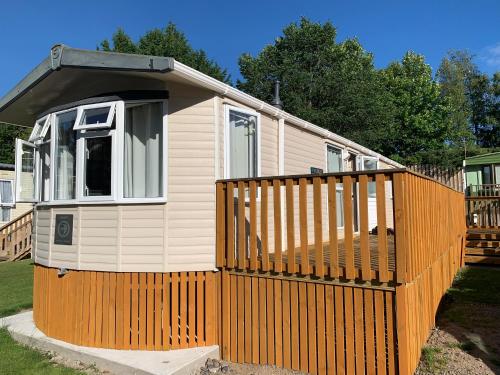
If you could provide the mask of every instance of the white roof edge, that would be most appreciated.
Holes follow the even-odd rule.
[[[365,155],[375,157],[384,162],[397,168],[404,168],[403,165],[376,152],[325,129],[290,114],[254,97],[218,80],[185,65],[175,60],[173,70],[169,73],[206,88],[256,109],[275,117],[282,118],[286,121],[294,125],[312,132],[331,140],[342,144]]]

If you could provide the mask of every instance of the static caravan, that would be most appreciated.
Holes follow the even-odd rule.
[[[132,55],[74,49],[56,44],[50,55],[0,100],[0,121],[34,127],[29,139],[17,141],[16,164],[18,176],[16,190],[17,201],[35,203],[33,257],[35,264],[34,320],[38,328],[50,336],[81,345],[122,349],[163,350],[218,343],[218,288],[216,260],[216,180],[258,178],[265,176],[318,175],[329,172],[350,172],[402,168],[399,164],[367,148],[296,117],[167,57]],[[276,210],[281,221],[265,222],[270,234],[257,240],[259,252],[287,248],[286,226],[295,221],[285,213],[294,198],[285,202],[285,195],[263,185],[244,187],[235,182],[234,195],[228,196],[235,214],[241,208],[249,222],[263,219],[267,211]],[[345,228],[344,217],[349,216],[349,232],[359,232],[358,189],[354,183],[346,194],[340,182],[331,190],[322,186],[321,215],[332,217],[331,199],[348,203],[336,205],[334,216],[340,239]],[[370,231],[377,226],[374,178],[368,185],[368,220]],[[235,232],[226,234],[246,247],[257,234],[247,231],[243,222]],[[386,188],[386,202],[385,227],[393,227],[392,188]],[[316,222],[318,209],[309,205],[307,214],[296,213],[295,223]],[[298,228],[292,246],[306,235]],[[323,219],[325,239],[333,228]],[[308,236],[310,244],[319,239],[312,230]],[[257,202],[257,215],[248,207]],[[316,194],[311,186],[304,196]],[[342,212],[345,206],[353,212]]]

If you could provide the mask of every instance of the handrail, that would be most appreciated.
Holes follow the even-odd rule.
[[[254,178],[218,180],[216,184],[217,200],[217,266],[240,271],[282,273],[299,277],[354,280],[388,283],[402,283],[415,278],[451,247],[460,250],[465,232],[464,194],[428,177],[406,169],[383,170],[301,175],[274,176]]]
[[[0,227],[0,256],[7,258],[9,260],[16,260],[30,252],[32,244],[32,231],[33,209],[32,209]]]

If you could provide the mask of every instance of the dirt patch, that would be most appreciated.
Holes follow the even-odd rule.
[[[442,311],[438,316],[437,328],[433,330],[430,337],[422,351],[421,362],[415,374],[421,375],[434,374],[455,374],[459,375],[474,374],[500,374],[500,306],[465,303],[447,302]]]
[[[232,375],[303,375],[303,373],[296,371],[279,368],[273,366],[245,364],[240,364],[224,361],[220,361],[213,359],[208,359],[204,367],[200,368],[196,373],[196,375],[225,375],[223,374]]]

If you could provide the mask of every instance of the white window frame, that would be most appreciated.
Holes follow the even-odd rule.
[[[81,130],[98,129],[107,129],[111,128],[113,120],[115,116],[117,102],[101,102],[103,103],[92,104],[79,106],[73,130],[77,131]],[[84,124],[80,124],[81,120],[82,120],[84,111],[91,109],[105,108],[109,106],[109,110],[106,122],[102,123]]]
[[[375,160],[376,162],[376,166],[375,170],[379,169],[379,158],[371,156],[363,156],[365,155],[361,156],[361,170],[364,171],[366,170],[364,164],[365,160]],[[371,170],[373,170],[372,168]]]
[[[345,149],[339,145],[329,142],[325,142],[325,169],[326,173],[339,173],[344,172],[345,168],[344,165]],[[341,167],[339,172],[329,172],[328,167],[328,147],[341,151]],[[345,225],[345,213],[343,213],[342,225],[340,227],[337,222],[337,229],[344,229]],[[343,197],[343,185],[336,184],[336,192],[342,192]],[[329,212],[328,198],[326,201],[326,216]],[[339,204],[343,206],[343,202],[337,202],[337,207]]]
[[[14,181],[10,179],[0,179],[0,182],[9,182],[10,184],[11,190],[11,194],[13,202],[11,203],[7,203],[3,202],[3,198],[0,193],[0,206],[3,207],[9,207],[11,208],[15,206],[16,200],[14,185]]]
[[[43,139],[47,131],[47,129],[50,123],[50,119],[51,115],[49,114],[37,120],[28,140],[30,142],[36,143],[37,140]],[[35,135],[39,132],[41,133],[37,136]]]
[[[37,159],[37,149],[36,144],[26,141],[20,139],[16,139],[15,150],[15,176],[16,180],[15,197],[15,202],[21,202],[34,203],[38,201],[38,183],[36,159]],[[33,172],[34,176],[34,199],[21,199],[21,184],[22,162],[23,144],[33,148],[34,150]]]
[[[257,176],[254,178],[261,177],[261,116],[258,112],[246,108],[238,107],[233,105],[225,104],[224,113],[225,111],[224,122],[224,175],[226,179],[232,178],[230,175],[230,124],[229,120],[231,111],[237,112],[248,115],[255,116],[257,120],[257,124],[256,128],[257,134],[256,140],[257,144],[256,146],[257,150]],[[248,178],[253,178],[249,176]]]
[[[117,183],[116,172],[118,161],[116,157],[113,157],[116,151],[116,134],[115,130],[95,130],[91,132],[79,132],[77,135],[77,176],[76,183],[77,181],[76,194],[78,201],[114,201],[116,196],[116,185]],[[111,165],[111,194],[104,196],[86,196],[85,192],[86,154],[85,144],[88,139],[101,138],[105,137],[111,137],[111,146],[112,150]]]
[[[39,138],[35,143],[19,140],[15,140],[21,144],[27,144],[35,148],[35,198],[32,202],[37,202],[41,206],[53,206],[83,204],[133,204],[166,203],[168,186],[168,99],[145,99],[141,100],[107,102],[99,103],[99,106],[104,107],[114,104],[113,111],[115,117],[116,129],[110,129],[106,128],[102,129],[98,128],[75,130],[76,125],[80,115],[80,109],[88,106],[74,107],[52,113],[47,116],[47,120],[44,124],[47,130],[51,123],[50,154],[51,161],[49,192],[49,200],[42,202],[40,181],[41,171],[41,165],[38,145],[44,142]],[[123,198],[123,172],[124,162],[125,108],[127,104],[153,103],[162,102],[162,156],[162,195],[159,197]],[[55,200],[55,168],[56,132],[55,119],[57,115],[77,110],[77,114],[73,128],[76,133],[76,169],[75,173],[76,179],[75,199],[67,200]],[[89,138],[112,136],[112,182],[112,196],[84,196],[85,140]],[[21,172],[16,169],[16,186],[18,181],[17,174]],[[16,152],[16,166],[22,166],[17,161],[18,157]],[[15,148],[22,151],[21,147]],[[16,194],[16,201],[19,201]],[[113,117],[111,117],[111,125]]]
[[[149,100],[137,100],[122,102],[118,102],[117,119],[117,130],[116,134],[117,140],[117,157],[118,161],[117,172],[117,197],[117,201],[120,203],[167,203],[168,173],[168,100],[164,99],[151,99]],[[158,197],[144,198],[128,198],[124,197],[123,185],[124,151],[125,123],[125,108],[127,104],[155,103],[156,102],[162,103],[163,114],[162,155],[163,155],[162,162],[162,196]]]

